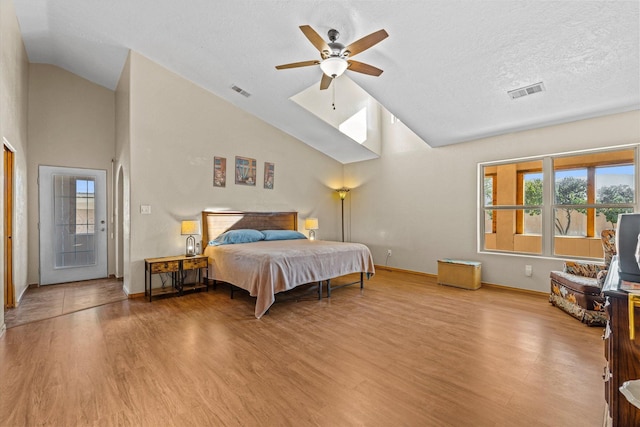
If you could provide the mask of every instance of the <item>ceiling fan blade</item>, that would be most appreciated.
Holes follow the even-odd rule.
[[[310,61],[305,61],[299,62],[280,65],[276,66],[276,69],[280,70],[283,69],[296,68],[300,67],[311,66],[320,64],[320,61],[316,60],[308,60]]]
[[[348,60],[348,70],[374,76],[378,76],[382,74],[383,70],[368,64],[352,60]]]
[[[345,49],[349,51],[351,57],[354,56],[371,47],[388,37],[388,33],[383,29],[378,31],[370,34],[348,45]]]
[[[311,27],[307,25],[303,25],[299,27],[304,34],[307,38],[321,53],[326,50],[326,51],[330,51],[329,47],[320,35]]]
[[[325,74],[323,72],[322,77],[320,84],[320,90],[324,90],[328,88],[330,85],[333,79]]]

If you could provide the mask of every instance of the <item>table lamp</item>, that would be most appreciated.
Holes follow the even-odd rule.
[[[319,229],[319,225],[318,220],[317,218],[306,218],[305,221],[305,229],[309,230],[309,239],[311,240],[315,240],[316,236],[315,235],[315,230]]]
[[[195,239],[192,235],[199,235],[201,232],[200,225],[200,221],[188,220],[183,220],[181,223],[181,235],[187,235],[186,244],[186,250],[185,255],[188,257],[196,255],[195,250],[196,246],[195,243]]]

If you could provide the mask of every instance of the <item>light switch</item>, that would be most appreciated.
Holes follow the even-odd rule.
[[[141,205],[140,208],[140,213],[143,214],[151,214],[151,205]]]

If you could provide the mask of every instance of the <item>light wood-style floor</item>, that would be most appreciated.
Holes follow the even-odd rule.
[[[18,307],[5,310],[5,322],[8,328],[23,324],[50,318],[112,302],[126,300],[127,296],[123,290],[123,282],[114,278],[100,279],[44,286],[27,289]]]
[[[548,304],[544,296],[488,288],[472,291],[436,285],[432,279],[404,273],[379,270],[362,292],[354,286],[333,291],[331,299],[277,302],[261,320],[253,318],[253,299],[238,291],[232,301],[224,284],[214,291],[149,302],[139,299],[121,301],[8,329],[0,342],[0,426],[140,425],[144,426],[189,425],[269,426],[601,426],[604,404],[601,375],[604,364],[601,328],[589,328]]]

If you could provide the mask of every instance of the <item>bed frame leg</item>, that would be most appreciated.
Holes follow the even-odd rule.
[[[327,282],[327,298],[330,298],[331,296],[331,288],[330,279],[328,279]]]
[[[318,300],[321,300],[322,298],[322,285],[323,285],[322,281],[318,281],[317,283],[318,287]]]
[[[364,285],[364,272],[361,272],[360,275],[360,289],[363,289]]]

